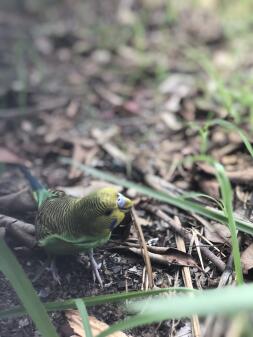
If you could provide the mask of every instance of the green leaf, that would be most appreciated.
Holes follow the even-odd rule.
[[[122,301],[127,300],[136,299],[142,297],[154,296],[162,293],[175,292],[195,292],[196,290],[188,288],[182,287],[173,287],[171,288],[165,288],[153,290],[145,291],[137,291],[118,293],[96,296],[86,297],[82,298],[82,299],[87,307],[104,304],[105,303],[113,303]],[[44,304],[47,311],[55,311],[60,310],[75,309],[76,307],[75,299],[69,299],[69,300],[49,302]],[[11,309],[5,310],[0,311],[0,319],[14,317],[26,314],[26,312],[24,308],[20,306]]]
[[[80,315],[82,319],[83,327],[84,327],[85,335],[87,337],[93,337],[89,321],[88,313],[87,312],[86,307],[83,300],[81,299],[76,299],[75,302],[76,306],[79,311]]]
[[[228,218],[228,225],[230,230],[232,241],[232,249],[233,257],[235,268],[236,278],[237,284],[243,284],[243,275],[241,263],[240,254],[239,243],[237,237],[237,233],[235,221],[233,214],[232,201],[232,190],[230,182],[225,172],[224,168],[220,163],[214,162],[213,164],[216,170],[217,174],[217,178],[219,182],[225,211]]]
[[[23,304],[26,311],[30,316],[43,337],[58,337],[55,329],[48,316],[45,308],[38,297],[30,281],[27,277],[22,268],[15,257],[11,251],[5,243],[3,239],[0,238],[0,269],[9,281]]]
[[[253,303],[252,299],[253,285],[244,285],[246,284],[235,287],[232,286],[199,292],[193,295],[183,295],[169,296],[137,302],[128,306],[129,310],[132,312],[139,312],[138,314],[129,318],[124,321],[119,322],[113,325],[98,335],[97,337],[105,337],[117,331],[128,329],[139,326],[163,321],[169,319],[179,319],[192,316],[193,315],[205,316],[210,315],[228,315],[235,314],[246,311],[253,311]]]
[[[222,201],[224,206],[224,212],[228,219],[228,226],[230,230],[232,241],[232,249],[234,264],[235,264],[236,280],[238,284],[243,284],[243,275],[240,256],[240,252],[239,245],[237,237],[237,231],[234,216],[233,214],[232,199],[233,194],[230,182],[226,174],[224,167],[219,163],[212,158],[207,156],[203,156],[198,156],[188,157],[187,160],[198,161],[204,161],[211,165],[215,168],[216,172],[216,176],[221,190]]]

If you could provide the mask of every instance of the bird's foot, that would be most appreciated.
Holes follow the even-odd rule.
[[[48,268],[52,275],[54,280],[60,285],[61,285],[61,279],[59,275],[58,268],[57,270],[55,259],[52,259],[50,265],[50,267]]]
[[[99,283],[101,287],[102,289],[103,287],[103,282],[100,275],[99,270],[101,267],[101,262],[99,265],[96,261],[93,255],[93,251],[92,250],[89,254],[91,264],[92,268],[93,279],[95,283],[96,279]]]

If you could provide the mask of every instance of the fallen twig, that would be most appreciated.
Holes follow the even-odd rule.
[[[133,223],[134,225],[139,239],[140,245],[142,249],[141,250],[145,263],[147,271],[149,284],[149,288],[151,288],[151,290],[154,286],[154,283],[152,269],[150,258],[144,236],[142,230],[141,226],[138,220],[138,216],[136,213],[135,209],[133,207],[132,211],[133,217]]]
[[[181,227],[181,228],[175,223],[174,219],[169,216],[161,210],[157,210],[154,206],[148,205],[143,205],[142,207],[159,217],[167,223],[174,231],[185,239],[190,241],[192,237],[192,236],[188,231]],[[225,263],[213,253],[206,247],[200,247],[201,253],[212,262],[213,262],[219,271],[223,272],[225,268]]]
[[[168,255],[153,253],[149,251],[147,253],[150,259],[151,260],[156,263],[162,264],[166,266],[171,265],[187,266],[196,267],[200,269],[201,269],[194,260],[191,256],[185,253],[185,255],[181,254],[180,259],[177,257],[172,255]],[[120,246],[116,248],[119,249],[127,249],[127,250],[136,254],[142,256],[142,251],[140,248],[121,246]]]
[[[201,332],[200,328],[199,319],[197,315],[193,315],[191,319],[192,323],[192,330],[193,334],[195,337],[199,337],[201,336]],[[183,277],[185,286],[188,288],[192,288],[193,289],[192,281],[190,272],[189,267],[183,267],[182,272]],[[177,248],[183,252],[186,253],[186,251],[185,244],[183,239],[180,235],[176,235],[176,238]],[[174,219],[174,220],[178,227],[182,227],[181,223],[178,217],[176,216]]]

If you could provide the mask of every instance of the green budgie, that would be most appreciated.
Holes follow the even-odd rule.
[[[88,251],[90,256],[91,263],[94,274],[102,287],[102,282],[98,270],[98,266],[93,256],[93,248],[100,246],[107,242],[110,238],[112,230],[121,223],[124,218],[126,213],[130,211],[133,205],[132,201],[121,194],[113,187],[102,188],[82,198],[75,197],[66,195],[64,192],[60,191],[46,189],[30,172],[25,166],[19,164],[19,167],[29,182],[33,190],[33,193],[38,204],[38,211],[35,224],[36,238],[39,246],[44,248],[50,255],[65,255]],[[57,276],[54,272],[52,276]]]

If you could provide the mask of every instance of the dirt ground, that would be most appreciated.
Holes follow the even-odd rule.
[[[80,195],[100,186],[101,182],[60,161],[61,156],[69,158],[156,189],[165,189],[176,195],[186,192],[197,192],[219,199],[219,187],[211,167],[206,164],[181,163],[186,156],[208,153],[224,165],[231,181],[234,193],[234,207],[237,212],[251,218],[252,160],[237,132],[226,132],[218,126],[212,126],[208,131],[201,128],[207,120],[218,118],[229,121],[239,119],[238,123],[247,132],[251,131],[249,120],[251,100],[242,107],[242,101],[224,90],[217,77],[222,74],[224,82],[229,81],[231,75],[240,73],[234,86],[241,80],[247,94],[247,75],[252,69],[250,49],[245,48],[243,56],[232,52],[242,45],[239,34],[231,38],[218,14],[209,8],[190,6],[175,8],[160,1],[156,4],[149,1],[65,1],[60,3],[20,2],[19,6],[6,2],[0,12],[0,146],[25,159],[35,175],[50,188],[66,188],[67,193]],[[153,282],[158,287],[183,286],[182,265],[189,265],[194,288],[204,289],[218,286],[222,273],[220,265],[229,267],[230,246],[229,239],[230,235],[226,227],[198,216],[142,196],[130,189],[122,191],[135,201],[137,213],[147,243],[154,246],[171,248],[165,254],[167,261],[164,265],[152,260]],[[45,301],[144,289],[148,287],[143,258],[127,250],[117,248],[119,244],[110,244],[95,250],[95,258],[102,263],[101,274],[104,281],[103,289],[93,282],[88,259],[81,262],[75,257],[63,257],[56,261],[62,282],[57,284],[48,270],[33,284],[41,299]],[[131,330],[131,336],[191,336],[189,320],[169,322]],[[7,241],[32,281],[47,258],[43,252],[26,249],[8,235]],[[16,168],[9,166],[1,168],[0,198],[22,190],[27,194],[28,184]],[[0,321],[0,337],[30,337],[39,335],[28,317]],[[109,324],[125,317],[124,307],[120,304],[89,308],[89,313]],[[192,238],[184,239],[188,255],[180,255],[175,232],[166,219],[158,214],[157,209],[171,219],[176,217]],[[20,302],[5,277],[0,273],[0,309],[10,308]],[[0,213],[33,223],[36,211],[32,203],[26,210],[14,203],[9,208],[2,204]],[[250,280],[253,265],[249,262],[251,237],[241,234],[241,240],[245,277]],[[71,335],[64,313],[53,313],[52,317],[62,337]],[[198,249],[205,246],[217,257],[213,262]],[[132,228],[128,239],[138,243],[136,231]],[[205,198],[200,202],[216,208],[216,202]],[[232,102],[236,106],[234,114],[227,111]],[[200,327],[205,328],[208,323],[202,319]],[[233,282],[232,273],[226,283]]]

